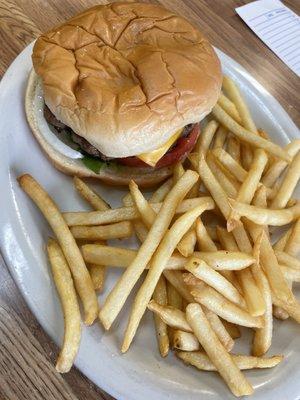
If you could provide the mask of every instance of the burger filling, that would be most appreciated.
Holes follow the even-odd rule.
[[[94,170],[92,160],[106,162],[113,161],[117,163],[131,167],[151,168],[160,168],[169,166],[179,161],[184,160],[191,151],[195,145],[200,132],[199,128],[199,124],[191,124],[187,125],[182,129],[174,133],[167,143],[156,150],[152,152],[130,157],[118,158],[107,157],[91,144],[84,138],[78,135],[70,128],[55,117],[47,106],[45,104],[44,111],[44,116],[49,125],[50,125],[58,131],[66,131],[69,135],[74,143],[78,145],[81,152],[88,157],[89,162],[85,163],[86,166]]]

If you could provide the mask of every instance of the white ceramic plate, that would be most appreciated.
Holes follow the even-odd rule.
[[[1,135],[0,158],[1,162],[0,177],[1,191],[0,202],[1,250],[12,274],[32,311],[48,334],[57,344],[61,343],[63,331],[63,321],[59,303],[52,280],[49,276],[44,247],[45,243],[51,232],[40,213],[18,186],[16,176],[28,172],[41,182],[63,210],[78,210],[87,207],[74,192],[71,179],[55,170],[46,159],[30,132],[25,119],[23,100],[27,77],[31,67],[31,54],[32,46],[28,46],[16,59],[8,70],[0,85],[0,129]],[[171,354],[166,360],[161,359],[158,353],[153,327],[152,315],[148,314],[144,317],[130,351],[126,355],[120,356],[119,349],[128,314],[128,301],[127,305],[109,333],[105,333],[97,322],[92,328],[84,328],[80,350],[75,365],[89,378],[99,386],[118,399],[129,400],[153,399],[162,400],[229,399],[233,397],[220,378],[215,373],[200,373],[194,368],[185,366]],[[298,366],[300,343],[300,327],[289,321],[283,324],[277,322],[271,354],[285,354],[285,359],[276,369],[245,372],[256,389],[253,399],[280,399],[297,400],[300,395],[300,370]],[[267,130],[278,143],[285,144],[292,139],[300,136],[298,130],[286,113],[272,96],[232,59],[219,52],[224,71],[237,81],[249,105],[258,126]],[[98,185],[98,189],[107,201],[114,206],[120,204],[120,198],[124,192]],[[110,270],[106,290],[106,294],[120,273],[116,270]],[[249,339],[243,349],[250,349]],[[238,344],[236,350],[244,346]]]

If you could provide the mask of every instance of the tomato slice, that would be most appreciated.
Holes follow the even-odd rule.
[[[153,168],[157,169],[169,166],[179,161],[184,160],[191,151],[195,145],[200,132],[200,128],[199,123],[195,123],[190,133],[185,137],[181,137],[177,140],[176,145],[159,160],[155,167],[151,167],[147,164],[135,156],[117,159],[118,163],[132,167]]]

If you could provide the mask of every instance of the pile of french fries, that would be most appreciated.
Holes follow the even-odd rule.
[[[133,302],[121,350],[124,354],[129,349],[146,309],[153,311],[159,351],[163,358],[173,349],[178,358],[200,370],[218,371],[235,396],[251,395],[253,388],[241,371],[246,369],[275,367],[283,359],[282,355],[263,357],[271,347],[273,331],[273,316],[282,320],[291,318],[300,324],[300,306],[292,291],[293,282],[300,282],[300,261],[296,258],[300,248],[300,202],[292,197],[300,175],[300,140],[295,140],[283,148],[271,142],[267,133],[257,128],[235,82],[224,76],[223,92],[203,129],[194,151],[183,164],[179,163],[175,166],[173,176],[163,184],[147,200],[133,180],[129,185],[129,192],[123,199],[123,207],[113,209],[81,179],[74,177],[74,185],[78,192],[93,207],[94,211],[61,213],[51,198],[29,174],[19,177],[19,184],[38,206],[50,224],[57,240],[50,239],[47,246],[50,263],[65,317],[65,329],[64,342],[57,363],[57,370],[64,373],[70,369],[77,352],[80,340],[80,315],[77,295],[83,306],[85,323],[90,326],[98,316],[104,328],[108,330],[116,319],[133,288],[144,272],[144,279]],[[123,273],[99,309],[96,292],[103,289],[107,267],[124,268]],[[253,330],[252,355],[232,354],[234,343],[241,335],[240,326]],[[134,233],[140,242],[138,250],[110,246],[106,240],[130,237]],[[283,225],[288,227],[274,244],[275,238]]]

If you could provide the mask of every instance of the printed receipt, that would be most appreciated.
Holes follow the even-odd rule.
[[[236,11],[243,20],[270,49],[291,69],[300,77],[300,17],[278,0],[259,0],[237,8]]]

